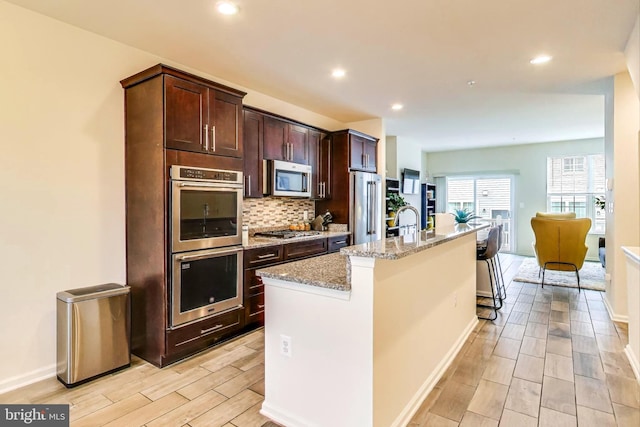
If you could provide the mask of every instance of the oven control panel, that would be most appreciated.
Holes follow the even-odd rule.
[[[213,182],[235,183],[238,184],[242,183],[242,172],[225,170],[200,168],[173,165],[171,168],[171,179],[176,180],[206,181]]]

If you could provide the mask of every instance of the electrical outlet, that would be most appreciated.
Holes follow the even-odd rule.
[[[291,337],[285,335],[281,335],[280,350],[281,354],[288,357],[291,357],[292,353],[292,341]]]

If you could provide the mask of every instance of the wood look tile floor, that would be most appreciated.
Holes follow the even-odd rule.
[[[411,420],[409,426],[509,427],[536,426],[541,427],[585,426],[640,427],[640,387],[622,349],[627,343],[627,325],[611,322],[600,293],[549,286],[544,287],[511,281],[521,262],[521,257],[501,255],[508,297],[496,320],[480,322],[448,369]],[[264,332],[258,330],[161,370],[134,356],[131,368],[68,390],[55,379],[46,380],[0,395],[0,403],[62,403],[70,405],[71,426],[170,426],[275,427],[279,426],[258,413],[264,398]]]
[[[441,426],[559,427],[580,426],[640,427],[640,386],[623,351],[628,342],[627,325],[611,321],[604,305],[602,292],[547,286],[543,289],[538,285],[511,281],[523,258],[511,255],[500,254],[507,291],[507,298],[495,321],[481,320],[447,371],[409,423],[410,427]],[[478,315],[487,317],[488,312],[479,310]]]
[[[0,403],[57,403],[70,405],[71,427],[94,426],[150,427],[175,426],[274,427],[279,426],[259,413],[264,396],[264,330],[258,330],[170,366],[160,369],[134,356],[131,367],[68,390],[54,378],[43,381],[0,395]]]

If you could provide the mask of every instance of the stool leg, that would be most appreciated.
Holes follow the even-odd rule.
[[[478,316],[478,318],[492,321],[497,319],[497,312],[502,306],[502,300],[496,297],[495,287],[494,283],[496,279],[495,274],[492,274],[492,265],[489,259],[486,259],[489,278],[492,295],[492,299],[493,303],[491,306],[485,305],[477,305],[481,307],[491,308],[494,312],[494,317],[482,317]],[[498,306],[498,302],[501,304]]]
[[[497,262],[498,266],[498,270],[500,275],[501,285],[500,298],[504,300],[507,296],[506,292],[506,288],[504,282],[503,272],[501,266],[500,258],[499,257],[499,253],[496,253]]]

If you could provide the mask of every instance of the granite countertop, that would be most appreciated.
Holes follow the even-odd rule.
[[[256,236],[250,237],[248,245],[243,245],[243,249],[251,249],[261,247],[271,246],[284,244],[302,241],[340,236],[349,236],[351,233],[347,231],[321,231],[318,235],[289,238],[279,238]]]
[[[302,260],[278,265],[257,270],[256,274],[262,277],[284,280],[297,283],[342,291],[350,291],[351,289],[349,273],[350,269],[348,264],[349,258],[338,253],[309,258]]]
[[[489,223],[478,223],[469,224],[458,224],[444,230],[437,229],[434,231],[422,231],[417,234],[412,234],[391,238],[386,238],[378,241],[342,248],[339,252],[344,255],[363,257],[387,259],[393,260],[408,256],[428,249],[461,237],[490,227]]]
[[[257,274],[262,277],[277,279],[302,284],[343,291],[350,291],[350,263],[348,255],[366,257],[388,259],[396,259],[411,255],[469,234],[488,228],[491,225],[485,222],[465,226],[457,225],[444,232],[442,230],[419,233],[417,240],[415,235],[408,235],[385,239],[375,242],[342,248],[340,252],[301,260],[257,270]],[[345,235],[350,234],[339,232],[330,235]],[[299,239],[285,239],[289,241]],[[273,244],[280,244],[279,240]],[[265,239],[270,241],[278,239]]]

